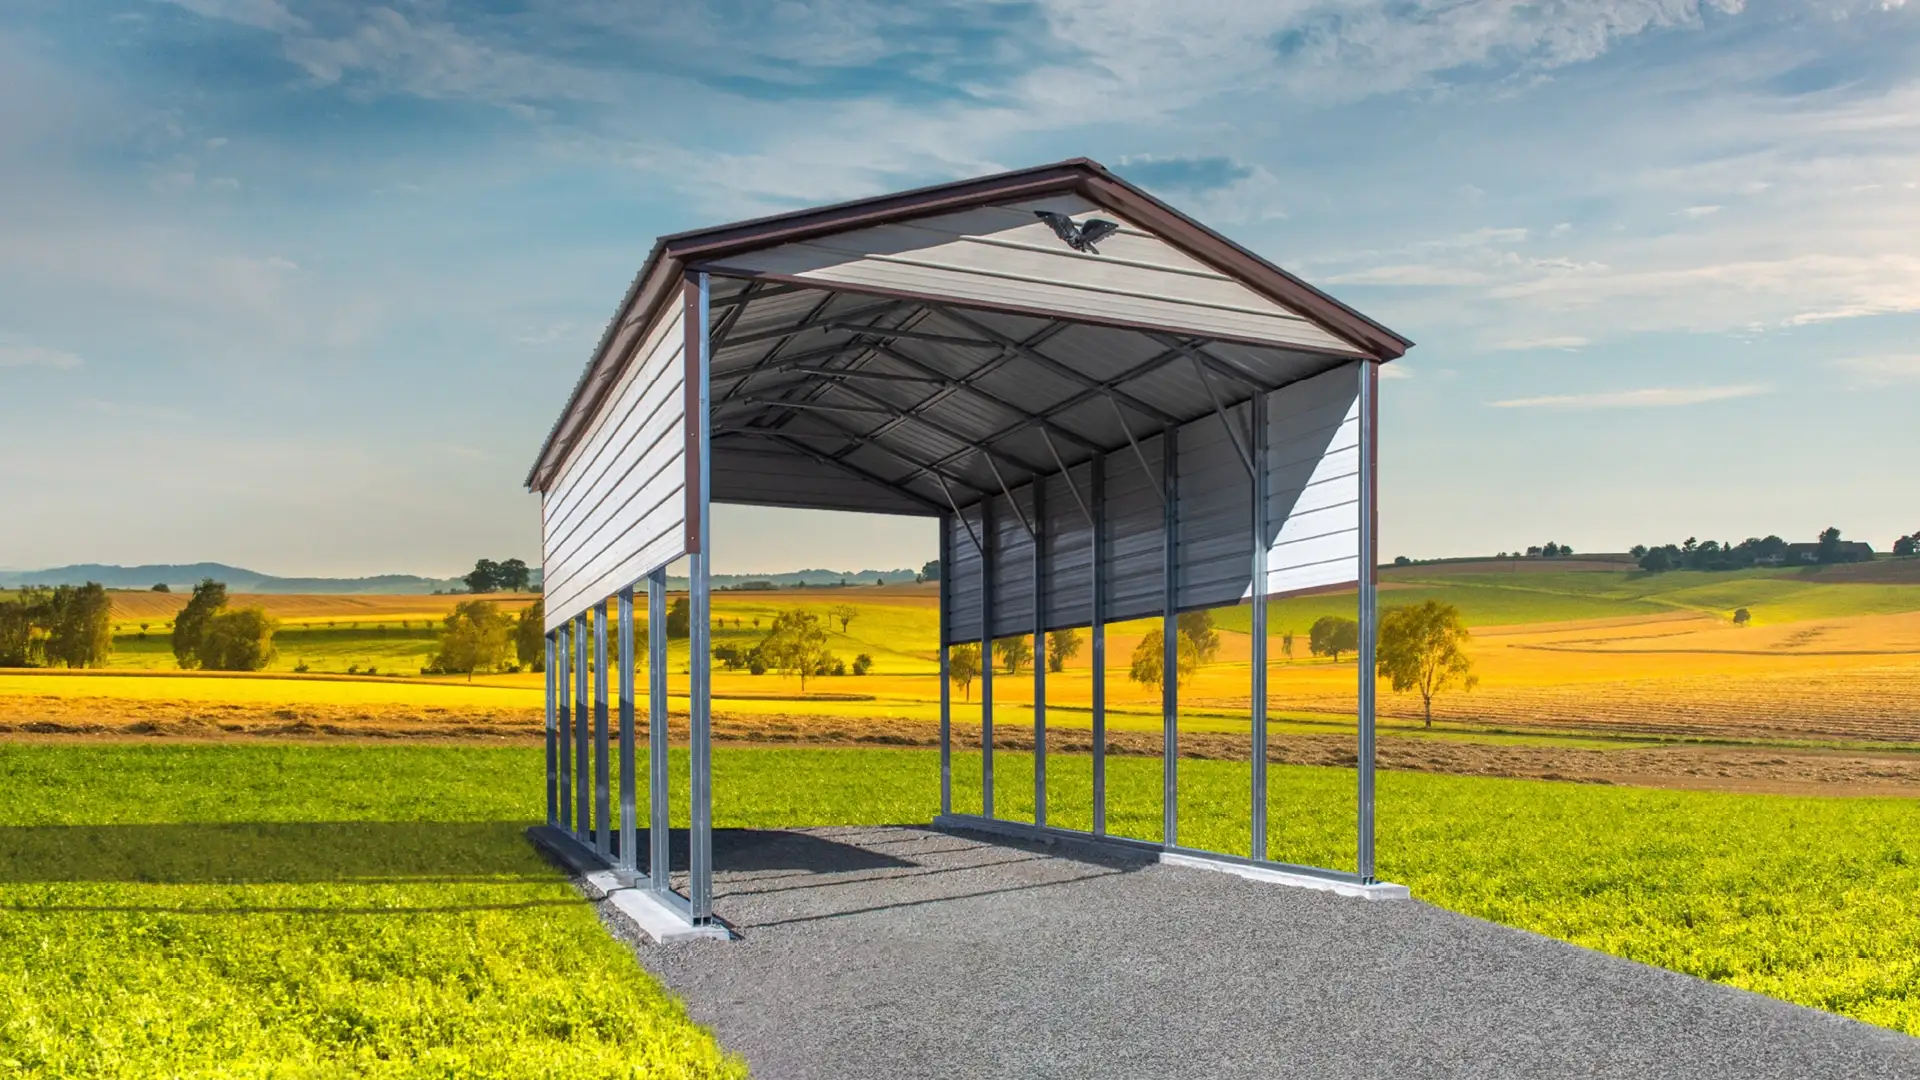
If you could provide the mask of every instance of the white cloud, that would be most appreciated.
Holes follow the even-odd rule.
[[[1509,339],[1498,342],[1493,347],[1500,350],[1578,349],[1592,343],[1589,338],[1573,335],[1562,335],[1537,338],[1517,339]]]
[[[1676,212],[1676,215],[1694,219],[1704,218],[1718,213],[1723,207],[1716,204],[1706,204],[1688,207]]]
[[[1384,380],[1397,379],[1410,379],[1415,377],[1416,373],[1415,369],[1407,365],[1405,361],[1396,361],[1379,365],[1379,377]]]
[[[263,30],[281,32],[304,30],[310,25],[277,0],[169,0],[167,1],[203,17],[225,20]]]
[[[1659,387],[1585,394],[1557,395],[1510,399],[1488,402],[1489,406],[1497,408],[1540,408],[1573,409],[1673,407],[1755,396],[1772,392],[1771,386],[1753,384],[1680,388]]]
[[[1854,375],[1856,385],[1868,387],[1880,387],[1899,383],[1920,382],[1920,353],[1863,356],[1843,358],[1831,362],[1831,366]]]
[[[15,367],[36,367],[60,370],[72,369],[82,366],[83,360],[77,355],[67,351],[27,344],[12,344],[0,342],[0,368]]]

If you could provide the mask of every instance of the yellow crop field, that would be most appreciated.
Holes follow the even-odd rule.
[[[444,618],[458,602],[481,599],[518,609],[538,598],[536,594],[430,595],[236,594],[229,594],[229,605],[236,607],[260,606],[284,624],[301,624],[335,622],[380,622]],[[162,623],[173,619],[191,596],[186,592],[115,591],[111,593],[114,624],[122,629],[143,621]]]

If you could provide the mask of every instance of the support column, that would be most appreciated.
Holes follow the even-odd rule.
[[[1106,834],[1106,741],[1105,690],[1106,637],[1104,624],[1105,562],[1104,455],[1095,455],[1090,463],[1091,539],[1090,619],[1093,817],[1093,834]]]
[[[1377,361],[1359,362],[1359,477],[1358,698],[1358,826],[1356,871],[1364,882],[1375,882],[1375,690],[1375,656],[1377,636]]]
[[[940,568],[938,583],[939,654],[940,706],[940,815],[952,814],[951,694],[950,657],[952,636],[950,597],[947,582],[952,570],[950,542],[954,521],[944,512],[939,518],[938,564]]]
[[[603,600],[595,606],[593,620],[595,629],[594,650],[594,769],[595,791],[594,814],[594,847],[603,858],[611,860],[613,840],[610,817],[610,777],[611,765],[609,735],[608,621],[606,617],[606,604]]]
[[[555,648],[553,635],[549,633],[544,636],[545,661],[544,732],[545,740],[546,822],[549,827],[559,823],[558,800],[555,660]]]
[[[633,589],[629,586],[618,593],[619,663],[619,810],[618,867],[630,873],[637,871],[637,795],[635,721],[635,659],[633,624]]]
[[[670,800],[669,725],[665,586],[666,570],[661,567],[648,576],[649,726],[649,879],[652,890],[663,893],[670,891]]]
[[[1032,573],[1034,613],[1033,628],[1033,684],[1034,738],[1033,770],[1034,798],[1034,825],[1045,828],[1047,822],[1046,665],[1046,643],[1044,511],[1044,483],[1037,477],[1032,484]]]
[[[573,821],[572,745],[572,720],[571,691],[569,687],[571,623],[565,623],[552,634],[555,650],[554,681],[557,704],[557,762],[558,826],[564,830],[571,830]]]
[[[1268,584],[1267,457],[1267,397],[1264,393],[1256,395],[1249,404],[1252,440],[1250,481],[1252,492],[1251,641],[1251,772],[1252,788],[1250,857],[1256,860],[1268,859],[1269,800],[1268,795],[1268,683],[1269,637],[1267,593]]]
[[[993,746],[994,724],[992,692],[994,660],[992,644],[993,614],[993,587],[992,555],[995,545],[991,498],[980,501],[982,529],[980,559],[982,581],[981,588],[981,676],[982,699],[982,815],[989,819],[994,818],[994,750]]]
[[[1179,650],[1177,613],[1177,453],[1176,428],[1168,427],[1162,438],[1164,507],[1163,650],[1162,693],[1163,723],[1163,842],[1169,846],[1177,845],[1178,797],[1178,672]]]
[[[574,835],[583,843],[591,843],[591,773],[589,736],[590,716],[589,691],[589,648],[587,616],[583,613],[575,618],[573,627],[575,691],[574,719],[575,779],[575,820],[573,824]]]
[[[695,413],[690,419],[697,424],[697,543],[690,559],[690,808],[688,897],[695,925],[710,922],[712,885],[712,809],[710,711],[711,691],[711,611],[710,592],[711,532],[710,277],[703,271],[697,274],[697,363],[690,375],[695,379]]]

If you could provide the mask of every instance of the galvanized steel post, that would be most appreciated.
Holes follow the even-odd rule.
[[[610,818],[610,777],[608,645],[606,605],[603,600],[593,608],[595,632],[594,649],[594,760],[595,801],[594,806],[594,842],[596,850],[604,858],[610,858],[612,851],[612,834]]]
[[[1251,646],[1251,772],[1252,788],[1250,857],[1258,861],[1268,858],[1268,683],[1269,637],[1267,593],[1268,582],[1267,467],[1266,394],[1257,394],[1249,403],[1252,439],[1250,484],[1252,489]]]
[[[572,726],[571,689],[569,684],[571,623],[564,623],[553,632],[555,659],[553,667],[557,706],[557,767],[558,816],[556,823],[561,829],[572,829]]]
[[[1034,750],[1033,754],[1034,824],[1043,828],[1047,823],[1046,673],[1044,542],[1044,485],[1037,476],[1032,484],[1032,578],[1034,614],[1033,631],[1033,678]]]
[[[549,633],[544,636],[545,661],[544,665],[545,681],[544,711],[545,715],[546,822],[550,827],[558,824],[558,792],[556,723],[555,646],[553,634]]]
[[[952,571],[950,539],[954,521],[944,512],[939,518],[938,564],[940,571],[938,581],[938,626],[940,698],[940,813],[944,816],[952,813],[951,683],[950,676],[951,628],[950,594],[946,583]]]
[[[667,684],[667,648],[665,591],[666,575],[664,566],[648,575],[649,726],[649,879],[652,890],[663,893],[670,890],[670,803],[669,718]]]
[[[1091,692],[1093,815],[1092,831],[1096,836],[1106,833],[1106,765],[1105,668],[1106,640],[1104,622],[1104,578],[1103,567],[1105,555],[1104,455],[1094,455],[1090,465],[1091,539],[1090,582]]]
[[[712,868],[712,802],[710,724],[711,676],[711,608],[710,597],[711,531],[710,277],[705,271],[697,274],[698,361],[695,370],[697,411],[698,549],[690,558],[690,808],[688,897],[694,923],[704,924],[711,918]]]
[[[631,873],[637,870],[637,813],[635,723],[635,664],[633,622],[634,593],[630,585],[618,593],[619,653],[619,801],[620,811],[618,849],[618,867]]]
[[[587,617],[584,613],[574,619],[575,729],[575,820],[573,827],[574,835],[584,843],[590,843],[591,821],[591,774],[590,753],[589,648]]]
[[[980,560],[981,570],[981,617],[980,672],[982,695],[982,813],[988,819],[994,818],[994,802],[993,747],[994,725],[992,691],[993,685],[992,616],[993,608],[992,555],[995,543],[991,501],[988,497],[979,503],[982,523]]]
[[[1177,612],[1177,454],[1176,429],[1168,426],[1162,438],[1164,511],[1163,549],[1164,553],[1162,706],[1163,712],[1163,842],[1170,847],[1177,844],[1178,803],[1178,664],[1179,658]]]
[[[1375,441],[1378,363],[1364,360],[1359,365],[1359,473],[1358,702],[1358,802],[1357,873],[1366,882],[1375,881],[1375,657],[1377,634],[1377,486]]]

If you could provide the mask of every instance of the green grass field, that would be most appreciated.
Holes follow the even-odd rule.
[[[219,1077],[711,1077],[743,1074],[641,969],[629,950],[605,934],[589,906],[523,840],[537,758],[520,751],[410,748],[38,746],[0,746],[0,949],[0,1074],[12,1076]]]
[[[0,743],[0,788],[18,795],[0,807],[0,1001],[0,1068],[33,1075],[320,1076],[712,1076],[732,1068],[520,836],[523,824],[541,815],[541,753],[529,749]],[[1380,776],[1380,870],[1435,904],[1920,1035],[1920,803],[1908,800],[1830,800],[1646,790],[1388,772]],[[924,822],[937,805],[937,755],[929,750],[718,747],[715,814],[721,827]],[[1350,866],[1352,774],[1336,769],[1275,768],[1276,857]],[[1181,765],[1183,841],[1224,850],[1243,849],[1244,766],[1187,760]],[[1145,836],[1157,832],[1158,761],[1112,760],[1114,831]],[[1054,818],[1071,824],[1087,807],[1085,760],[1061,756],[1052,768]],[[1002,815],[1026,816],[1023,755],[1000,753]],[[977,774],[977,756],[959,755],[955,772]]]

